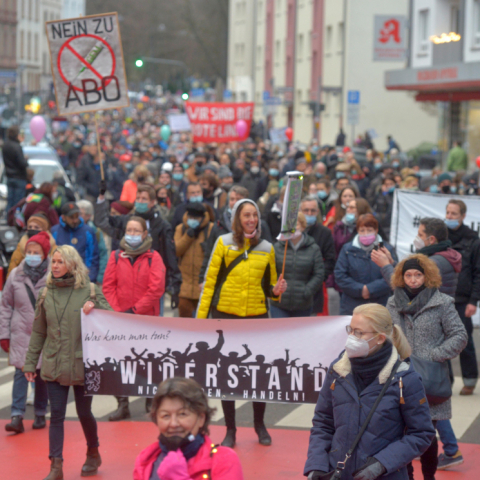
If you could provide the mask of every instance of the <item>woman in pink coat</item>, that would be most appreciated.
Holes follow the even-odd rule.
[[[214,410],[208,406],[208,400],[200,385],[192,379],[180,378],[176,377],[166,380],[160,384],[153,400],[150,415],[153,422],[158,426],[160,434],[159,440],[142,451],[136,459],[133,479],[138,480],[199,480],[203,479],[222,480],[244,480],[240,462],[236,453],[228,447],[214,446],[208,436],[208,426]]]

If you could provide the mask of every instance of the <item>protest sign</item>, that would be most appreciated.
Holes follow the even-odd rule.
[[[88,395],[153,396],[160,381],[176,376],[193,378],[203,387],[208,397],[232,400],[236,399],[286,403],[315,403],[330,364],[344,348],[346,338],[345,327],[350,321],[350,317],[321,317],[229,320],[173,318],[134,315],[99,310],[95,310],[87,316],[82,313],[82,337],[85,372],[85,390]]]
[[[289,141],[285,133],[287,128],[288,127],[283,127],[285,128],[273,128],[269,130],[269,136],[272,143],[273,144],[283,144],[288,142]]]
[[[277,240],[287,240],[295,236],[298,213],[302,196],[303,180],[303,173],[298,171],[287,172],[287,182],[284,199],[282,213],[281,229],[280,233],[277,237]]]
[[[254,107],[254,103],[250,102],[244,103],[212,103],[186,102],[186,111],[191,123],[194,142],[199,142],[210,143],[215,142],[220,143],[240,141],[244,141],[248,138],[253,117]],[[237,131],[236,124],[240,120],[244,120],[248,127],[244,135],[240,136]]]
[[[128,92],[117,12],[104,14],[45,22],[50,53],[50,57],[58,111],[60,115],[81,113],[129,106]]]
[[[178,132],[191,131],[191,126],[190,121],[187,114],[169,114],[168,117],[169,126],[173,132]]]
[[[466,204],[467,208],[466,218],[464,223],[478,233],[480,230],[480,198],[475,196],[453,195],[434,194],[422,192],[403,190],[396,190],[394,196],[390,235],[390,243],[395,246],[399,259],[414,253],[413,241],[417,234],[421,219],[426,217],[445,218],[448,201],[453,198],[461,200]]]

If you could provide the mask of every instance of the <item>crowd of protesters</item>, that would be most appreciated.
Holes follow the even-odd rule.
[[[477,233],[465,225],[466,204],[456,196],[450,199],[443,218],[422,218],[414,243],[416,254],[399,262],[389,235],[395,189],[419,190],[438,195],[479,195],[479,173],[431,171],[428,176],[420,176],[419,165],[407,165],[395,141],[389,136],[387,152],[376,151],[370,138],[361,163],[350,147],[288,144],[281,147],[256,137],[253,124],[251,138],[241,144],[194,144],[186,133],[162,137],[160,128],[166,120],[163,110],[150,107],[102,114],[99,124],[101,152],[90,117],[74,117],[67,129],[56,134],[55,146],[63,164],[74,176],[79,200],[59,176],[27,192],[27,164],[18,142],[19,130],[10,127],[3,151],[9,190],[9,222],[24,230],[12,259],[0,311],[0,343],[16,367],[10,424],[6,425],[6,431],[23,433],[27,384],[21,370],[36,384],[34,428],[44,428],[47,396],[51,407],[50,436],[51,480],[62,479],[63,424],[69,385],[74,387],[76,405],[89,448],[81,475],[94,475],[101,463],[96,423],[91,411],[91,398],[83,395],[83,370],[75,367],[80,360],[80,308],[87,314],[96,307],[132,314],[163,316],[167,297],[180,317],[237,319],[321,315],[352,315],[346,350],[332,365],[318,400],[305,474],[314,479],[322,478],[346,455],[351,403],[345,401],[345,390],[355,389],[369,409],[391,372],[405,384],[401,404],[381,400],[392,424],[370,423],[358,454],[348,467],[356,480],[374,479],[384,475],[392,479],[406,477],[392,473],[404,469],[413,478],[412,460],[420,455],[425,480],[432,480],[437,471],[464,462],[450,423],[450,399],[439,405],[423,405],[421,379],[406,360],[411,354],[432,362],[445,362],[460,355],[463,383],[461,395],[472,395],[479,377],[471,324],[480,298],[480,241]],[[187,381],[166,383],[146,405],[163,438],[137,460],[135,478],[169,478],[165,467],[179,468],[189,478],[185,462],[174,453],[179,447],[193,457],[210,455],[207,426],[212,414],[197,384]],[[286,173],[293,170],[303,173],[303,192],[295,237],[287,244],[279,240],[286,187]],[[191,417],[180,430],[194,437],[190,442],[173,442],[163,415],[177,415],[183,408]],[[236,440],[235,407],[232,401],[222,401],[227,431],[222,446],[234,448]],[[220,473],[210,478],[241,478],[241,468],[221,449],[216,467]],[[254,427],[262,446],[273,443],[264,423],[265,403],[253,402]],[[118,397],[118,409],[109,418],[117,422],[130,417],[128,397]],[[456,145],[448,166],[458,167],[460,154]],[[445,452],[439,455],[434,427],[438,430]],[[60,343],[60,325],[70,346]],[[383,442],[367,441],[368,435]],[[285,254],[285,275],[281,273]]]

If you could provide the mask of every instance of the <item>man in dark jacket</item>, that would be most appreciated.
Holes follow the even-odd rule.
[[[155,191],[152,186],[143,184],[138,187],[133,215],[141,217],[146,221],[149,233],[152,238],[152,248],[158,252],[161,256],[166,268],[166,291],[171,294],[172,302],[172,308],[178,307],[178,297],[182,280],[181,274],[178,266],[175,247],[173,237],[173,231],[170,223],[163,219],[159,211],[156,206],[156,196]],[[106,189],[106,185],[102,182],[100,188],[100,194],[95,206],[94,221],[95,225],[106,233],[114,238],[123,237],[128,220],[132,216],[131,214],[114,216],[109,215],[109,208],[104,196]],[[161,315],[163,315],[163,302],[161,308]]]
[[[96,146],[91,146],[89,147],[83,147],[89,150],[82,157],[78,170],[77,177],[77,184],[82,187],[83,187],[86,193],[86,199],[94,203],[99,193],[99,188],[98,186],[101,179],[101,170],[99,157]],[[106,165],[104,165],[106,175],[107,172]]]
[[[80,216],[80,211],[76,203],[70,202],[62,207],[60,220],[58,224],[52,227],[51,232],[54,239],[58,246],[65,245],[69,245],[75,248],[80,255],[89,271],[89,277],[91,282],[96,282],[99,271],[99,250],[96,235],[93,229],[84,223],[84,221]]]
[[[457,288],[455,294],[455,306],[468,334],[468,342],[466,347],[460,355],[460,361],[464,385],[460,393],[462,395],[472,395],[478,379],[478,368],[475,348],[472,336],[473,331],[472,316],[477,312],[477,305],[480,299],[480,240],[477,232],[466,226],[464,222],[467,210],[465,203],[461,200],[451,199],[447,205],[445,222],[448,228],[448,236],[452,243],[452,248],[462,255],[462,268],[459,275]]]
[[[13,126],[8,128],[7,135],[2,151],[3,160],[5,167],[5,172],[7,179],[7,187],[8,191],[7,204],[7,212],[23,198],[25,197],[25,191],[27,183],[27,172],[28,162],[24,155],[19,139],[19,130],[18,126]]]
[[[250,166],[250,171],[244,174],[241,180],[240,184],[248,190],[249,194],[249,198],[256,202],[258,199],[258,184],[263,182],[266,176],[264,172],[261,172],[259,160],[253,159]],[[263,195],[263,192],[259,193]]]
[[[373,203],[372,208],[376,214],[377,219],[382,230],[385,236],[384,240],[389,241],[391,217],[392,217],[393,201],[393,197],[396,186],[396,184],[393,176],[389,175],[383,178],[381,189],[377,194]]]
[[[193,203],[203,203],[203,195],[202,188],[198,182],[193,182],[188,184],[186,192],[186,201],[176,206],[171,222],[173,230],[175,231],[176,227],[183,222],[183,218],[185,213],[187,209],[188,204]]]
[[[332,234],[330,230],[317,221],[320,211],[318,202],[315,196],[310,195],[301,200],[300,211],[305,215],[308,226],[305,233],[313,238],[320,249],[323,258],[324,266],[324,277],[325,279],[332,274],[334,269],[336,258],[335,248]],[[317,314],[322,312],[324,303],[323,284],[315,297],[313,309],[313,313]]]

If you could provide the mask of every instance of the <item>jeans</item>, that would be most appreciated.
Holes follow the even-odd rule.
[[[425,480],[435,480],[435,474],[437,470],[438,462],[438,441],[436,435],[428,448],[420,458],[421,464],[422,473]],[[414,480],[414,470],[411,462],[407,465],[407,469],[409,480]],[[437,421],[433,421],[434,428],[437,428]]]
[[[12,399],[11,416],[20,416],[23,418],[25,413],[28,388],[28,382],[25,376],[21,369],[16,368],[14,376],[12,395]],[[35,381],[34,412],[36,416],[45,416],[47,408],[48,400],[47,388],[46,383],[40,378],[40,370],[36,370],[37,375]]]
[[[271,304],[270,308],[271,318],[279,318],[302,317],[307,317],[311,316],[313,310],[313,306],[303,310],[289,311],[286,310]]]
[[[471,317],[466,317],[465,314],[467,303],[456,303],[455,306],[458,313],[466,329],[468,336],[468,340],[467,345],[464,350],[460,354],[460,361],[463,380],[465,386],[470,387],[475,387],[478,379],[478,368],[474,343],[472,335],[473,331],[473,326]]]
[[[27,181],[13,178],[7,178],[7,187],[8,191],[7,200],[7,212],[15,205],[21,200],[25,197]]]
[[[68,398],[69,388],[71,387],[61,385],[57,382],[47,382],[48,392],[51,410],[51,416],[49,432],[49,458],[63,458],[64,430],[64,423]],[[89,448],[94,448],[99,446],[97,431],[97,424],[91,410],[93,396],[84,396],[84,386],[77,385],[73,387],[77,413],[79,419]]]
[[[160,314],[159,316],[163,317],[164,315],[164,303],[165,293],[160,299]]]
[[[457,440],[454,432],[452,428],[450,420],[439,420],[436,427],[440,437],[441,442],[443,443],[443,447],[444,453],[448,456],[454,456],[459,449]]]

